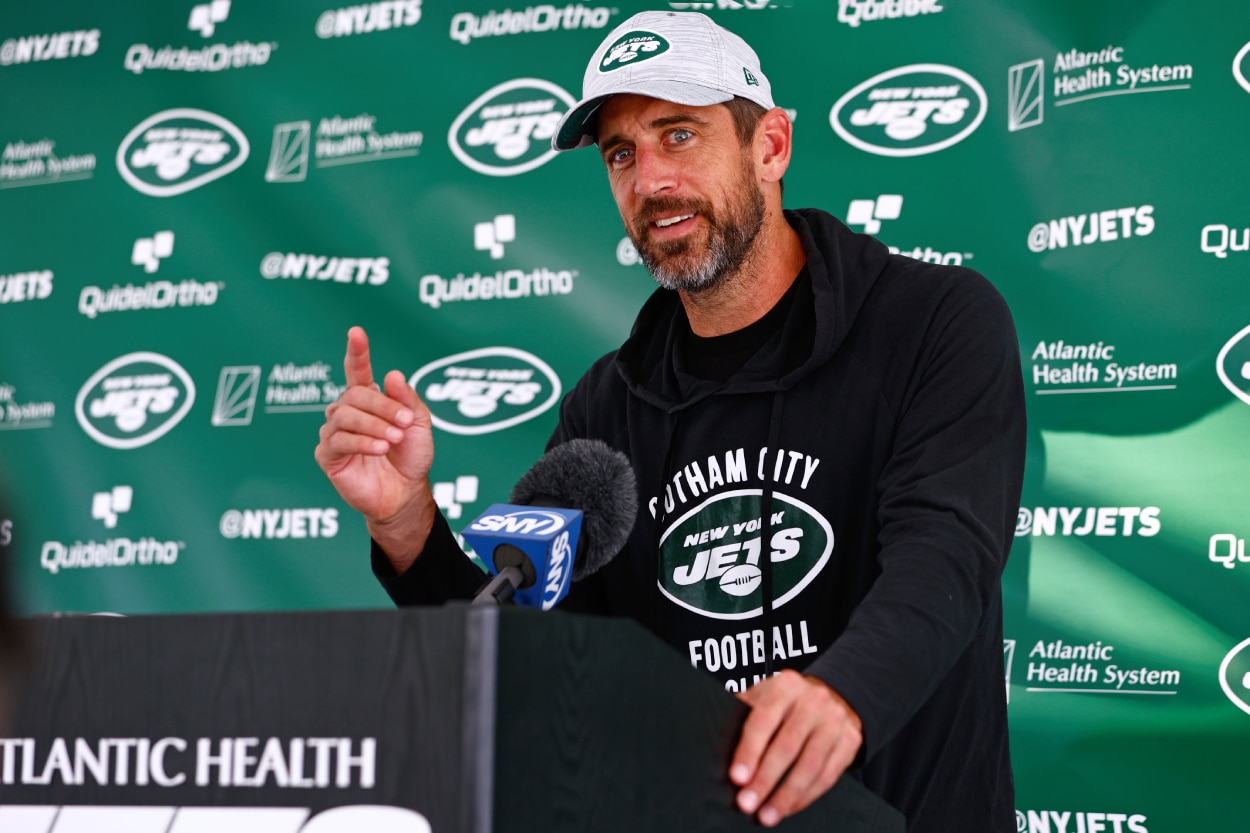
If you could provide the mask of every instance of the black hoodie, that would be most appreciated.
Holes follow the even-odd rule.
[[[644,305],[624,346],[596,362],[564,400],[551,446],[578,437],[599,438],[629,455],[638,478],[641,509],[627,548],[601,572],[574,585],[562,608],[635,617],[735,692],[743,690],[767,673],[790,667],[821,678],[843,696],[863,721],[863,747],[853,773],[904,813],[911,831],[1015,831],[1014,800],[1007,736],[1000,579],[1014,531],[1024,468],[1025,414],[1018,344],[1007,305],[990,283],[973,271],[900,257],[822,211],[786,211],[808,259],[783,324],[739,370],[723,382],[698,378],[687,370],[688,323],[677,293],[659,289]],[[471,595],[481,580],[442,523],[409,572],[390,578],[376,551],[374,568],[397,604],[421,603]]]

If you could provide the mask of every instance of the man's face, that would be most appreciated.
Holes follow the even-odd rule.
[[[633,95],[617,95],[599,110],[598,145],[608,170],[610,184],[627,231],[649,271],[661,286],[674,290],[697,291],[717,287],[738,270],[749,256],[764,219],[765,205],[748,148],[740,144],[730,112],[723,106],[694,107]]]

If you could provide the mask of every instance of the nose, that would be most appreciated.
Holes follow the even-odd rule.
[[[676,187],[678,183],[678,168],[675,161],[660,151],[638,146],[635,150],[634,168],[635,172],[634,189],[636,196],[651,197]]]

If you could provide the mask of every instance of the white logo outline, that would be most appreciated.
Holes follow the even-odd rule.
[[[460,162],[476,172],[491,176],[514,176],[536,169],[552,159],[558,153],[554,148],[550,148],[540,156],[516,166],[503,166],[489,165],[475,159],[461,147],[457,137],[459,130],[470,117],[480,111],[482,105],[503,93],[519,88],[528,87],[541,89],[555,96],[564,103],[567,109],[572,109],[577,101],[565,90],[552,82],[536,78],[519,78],[496,85],[475,98],[453,121],[448,132],[448,144],[453,153]]]
[[[1219,679],[1222,690],[1234,705],[1250,715],[1250,703],[1235,695],[1227,681],[1227,671],[1232,659],[1250,645],[1250,637],[1237,645],[1224,657],[1219,669]]]
[[[562,391],[561,381],[553,369],[544,361],[533,354],[513,347],[496,346],[476,349],[448,356],[430,363],[417,370],[408,380],[409,385],[417,391],[419,382],[429,374],[449,365],[486,356],[504,356],[520,360],[542,373],[552,386],[552,392],[544,402],[517,415],[499,421],[481,425],[463,426],[452,423],[431,412],[432,425],[448,432],[465,436],[474,436],[504,430],[540,416],[556,404]]]
[[[1238,52],[1234,58],[1232,66],[1232,70],[1234,78],[1241,87],[1250,93],[1250,80],[1248,80],[1241,70],[1241,64],[1243,60],[1250,51],[1250,42],[1247,42]]]
[[[1228,390],[1233,393],[1236,397],[1250,406],[1250,394],[1240,388],[1229,379],[1224,368],[1224,360],[1235,345],[1250,334],[1250,324],[1232,337],[1222,348],[1216,357],[1216,368],[1218,377]]]
[[[971,135],[982,123],[988,109],[987,95],[981,84],[967,72],[949,65],[925,63],[909,65],[882,72],[862,82],[843,95],[834,105],[830,113],[830,123],[837,135],[852,146],[871,154],[893,157],[908,157],[934,153],[956,144]],[[844,106],[859,94],[885,81],[898,76],[924,72],[948,75],[967,85],[976,94],[980,107],[970,124],[954,135],[929,145],[906,148],[881,147],[858,138],[843,126],[839,117]]]
[[[141,351],[123,355],[107,363],[93,374],[81,388],[75,399],[75,414],[81,427],[93,439],[105,447],[127,450],[148,445],[166,434],[182,421],[190,410],[195,400],[195,385],[187,371],[169,357],[151,352]],[[87,418],[84,406],[88,393],[115,370],[126,365],[140,362],[146,362],[159,365],[170,371],[183,383],[186,393],[184,401],[171,416],[150,432],[135,437],[119,439],[107,435],[94,426]]]
[[[148,117],[127,133],[119,146],[116,156],[116,165],[123,179],[133,188],[141,193],[156,197],[170,197],[185,193],[227,175],[242,166],[250,154],[250,145],[245,134],[235,125],[220,115],[194,108],[174,108],[158,112]],[[233,159],[189,179],[166,186],[150,184],[139,178],[130,168],[126,158],[132,144],[147,130],[160,122],[178,118],[188,118],[200,120],[223,130],[234,139],[238,146],[238,155]]]

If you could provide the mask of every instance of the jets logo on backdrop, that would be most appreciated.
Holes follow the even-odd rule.
[[[1231,650],[1222,661],[1219,671],[1220,685],[1227,696],[1238,708],[1250,715],[1250,639],[1246,639]]]
[[[430,408],[433,425],[454,434],[475,435],[499,431],[537,417],[557,403],[561,390],[561,381],[549,365],[534,355],[512,347],[490,347],[453,355],[424,366],[410,378],[409,383],[421,396]]]
[[[1216,365],[1219,378],[1232,394],[1245,403],[1250,405],[1250,325],[1240,331],[1224,345],[1217,357]]]
[[[476,172],[492,176],[512,176],[535,169],[555,157],[550,142],[564,113],[573,107],[575,99],[559,86],[541,79],[521,78],[502,83],[488,90],[472,102],[453,122],[448,133],[449,147],[460,162]]]
[[[852,146],[877,155],[903,157],[933,153],[960,142],[978,128],[985,116],[987,105],[986,92],[977,80],[958,68],[937,64],[915,64],[883,72],[863,82],[842,96],[831,109],[830,122],[835,132]]]
[[[1235,57],[1233,63],[1233,71],[1234,77],[1238,84],[1250,94],[1250,42],[1247,42],[1239,51]]]
[[[762,607],[762,573],[766,556],[771,562],[774,608],[780,607],[799,594],[818,574],[831,557],[835,539],[828,521],[809,505],[781,493],[773,493],[769,546],[762,541],[761,494],[759,489],[734,490],[711,498],[685,513],[667,529],[661,541],[660,589],[672,602],[701,615],[718,619],[743,619],[757,615]]]
[[[246,136],[232,123],[218,115],[198,109],[180,108],[160,112],[144,120],[126,135],[117,152],[116,163],[123,180],[142,193],[157,197],[170,197],[187,192],[228,174],[240,167],[247,159],[250,149]]]
[[[621,35],[607,50],[599,62],[599,72],[603,74],[656,57],[668,51],[671,45],[662,37],[653,33],[641,31],[634,31]]]
[[[112,360],[90,377],[80,390],[75,400],[75,413],[82,429],[100,444],[117,449],[133,449],[153,442],[175,427],[186,415],[194,402],[195,386],[189,374],[178,364],[166,356],[148,352],[135,352]]]

